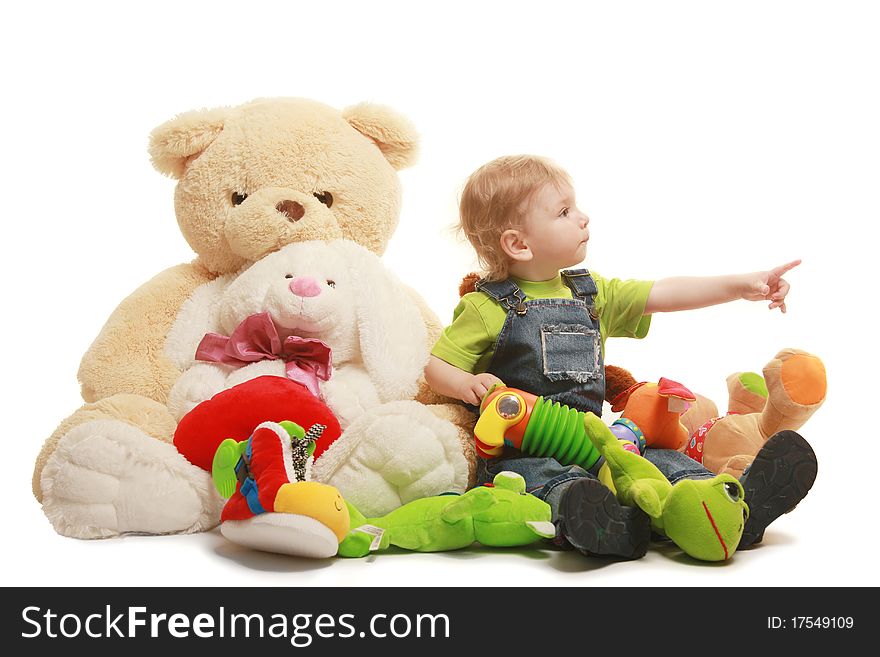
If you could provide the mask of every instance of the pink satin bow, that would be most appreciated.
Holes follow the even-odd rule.
[[[264,360],[283,360],[286,364],[286,377],[305,386],[315,397],[320,397],[318,380],[328,381],[332,373],[332,360],[330,346],[318,339],[289,336],[282,342],[268,312],[251,315],[239,324],[229,337],[214,333],[206,333],[196,350],[196,360],[240,366]]]

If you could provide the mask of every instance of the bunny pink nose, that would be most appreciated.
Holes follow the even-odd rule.
[[[289,284],[289,289],[295,294],[301,297],[312,297],[317,296],[322,292],[318,283],[313,277],[294,277]]]

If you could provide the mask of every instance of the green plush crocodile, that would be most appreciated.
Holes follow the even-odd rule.
[[[745,521],[749,512],[742,485],[731,475],[722,474],[711,479],[697,480],[684,479],[672,485],[653,464],[641,456],[625,450],[603,421],[592,413],[587,413],[584,420],[585,430],[591,441],[605,458],[618,499],[624,504],[641,508],[650,518],[654,531],[667,536],[686,553],[697,559],[708,561],[723,561],[733,555],[741,539]]]
[[[516,546],[529,544],[541,538],[552,538],[555,534],[549,504],[525,492],[525,481],[520,475],[510,472],[502,472],[495,476],[492,486],[477,487],[461,495],[445,495],[415,500],[380,518],[366,518],[349,503],[352,528],[340,544],[338,554],[345,557],[362,557],[377,549],[384,549],[391,545],[411,550],[427,552],[460,549],[477,542],[488,546]]]

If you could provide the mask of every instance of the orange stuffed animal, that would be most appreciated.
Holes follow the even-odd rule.
[[[715,403],[700,395],[695,395],[682,415],[673,422],[671,413],[664,412],[664,399],[657,384],[638,384],[627,370],[606,364],[606,399],[615,411],[624,410],[622,417],[629,417],[642,428],[647,440],[650,431],[657,433],[668,431],[672,439],[666,445],[684,452],[716,474],[726,473],[739,477],[771,436],[783,430],[797,431],[825,401],[827,383],[824,365],[817,356],[795,349],[783,349],[763,368],[763,377],[755,373],[736,373],[727,378],[729,396],[728,415],[720,417]],[[652,427],[643,416],[660,422],[657,429]],[[653,447],[666,446],[654,442]],[[685,440],[676,444],[683,434]]]
[[[622,412],[621,417],[627,419],[636,424],[643,434],[647,445],[651,447],[678,450],[684,446],[690,435],[689,430],[680,422],[680,416],[698,399],[693,393],[680,383],[661,377],[658,383],[636,382],[630,373],[623,369],[612,365],[606,365],[606,398],[611,405],[614,412]]]

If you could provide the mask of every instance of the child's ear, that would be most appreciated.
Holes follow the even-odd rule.
[[[528,261],[532,259],[533,255],[525,240],[521,231],[514,229],[508,229],[503,232],[500,238],[500,245],[505,254],[512,259],[519,261]]]

